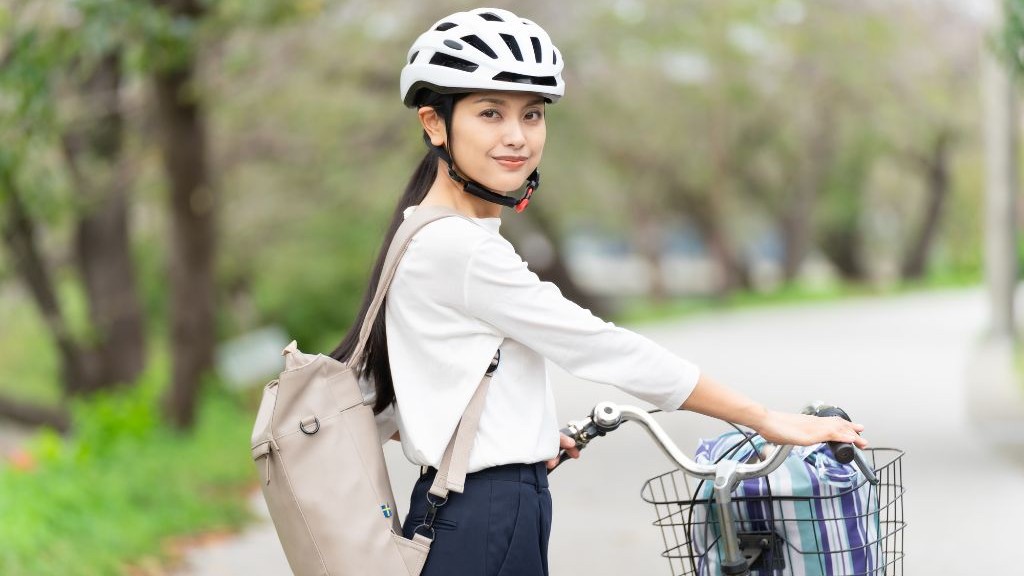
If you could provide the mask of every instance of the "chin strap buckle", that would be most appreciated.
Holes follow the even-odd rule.
[[[517,213],[523,212],[527,207],[530,201],[534,188],[532,187],[528,187],[526,193],[523,198],[518,201],[515,205],[514,208]]]

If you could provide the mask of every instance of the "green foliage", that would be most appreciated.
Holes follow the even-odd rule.
[[[253,299],[269,321],[282,325],[291,337],[307,344],[310,349],[328,350],[333,348],[352,324],[367,284],[370,268],[382,235],[382,223],[350,222],[340,227],[338,220],[345,218],[345,210],[340,210],[308,223],[303,235],[294,236],[291,241],[267,250],[261,263],[274,270],[275,274],[259,275],[255,280]]]
[[[159,379],[152,374],[136,389],[80,402],[74,410],[76,434],[66,439],[49,432],[40,433],[29,447],[30,465],[0,467],[0,538],[5,544],[0,549],[0,574],[47,574],[106,575],[120,573],[127,560],[162,556],[163,543],[170,535],[236,528],[248,519],[243,489],[253,481],[252,466],[246,451],[251,417],[235,398],[211,389],[204,396],[196,429],[191,434],[176,434],[157,419],[156,386]]]
[[[616,322],[628,324],[655,323],[698,314],[752,308],[803,305],[820,302],[832,302],[845,298],[878,294],[873,289],[861,285],[835,284],[824,287],[814,287],[792,282],[771,292],[738,291],[723,298],[678,298],[662,303],[655,303],[645,299],[629,300],[617,316]]]
[[[1018,79],[1024,79],[1024,0],[1003,0],[1004,23],[1002,30],[997,30],[992,39],[994,49],[1006,64],[1007,68],[1013,72]]]
[[[59,371],[56,347],[52,346],[42,320],[34,307],[13,285],[0,285],[0,318],[4,319],[0,327],[0,394],[13,396],[25,401],[55,406],[61,398],[61,390],[57,377]]]
[[[275,0],[256,2],[245,0],[209,0],[205,3],[210,7],[215,21],[219,26],[234,29],[244,26],[249,27],[258,26],[273,27],[295,22],[318,14],[325,8],[323,0],[305,0],[295,1]]]

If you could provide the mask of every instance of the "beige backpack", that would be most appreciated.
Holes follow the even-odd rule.
[[[285,368],[278,379],[266,385],[252,435],[252,455],[261,476],[262,492],[291,569],[297,576],[419,576],[432,540],[418,533],[413,539],[404,539],[371,406],[364,404],[354,367],[327,356],[301,353],[293,340],[284,350]],[[447,449],[430,493],[446,499],[448,491],[463,491],[469,456],[494,363],[472,399]],[[378,286],[361,328],[360,338],[351,358],[359,358],[399,262],[414,234],[431,221],[459,214],[443,207],[419,207],[402,223],[390,245]]]

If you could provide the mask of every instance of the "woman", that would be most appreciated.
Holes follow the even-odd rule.
[[[470,218],[443,218],[418,231],[399,266],[382,314],[377,317],[364,361],[363,375],[374,382],[373,404],[389,438],[397,427],[406,457],[428,470],[416,483],[404,529],[407,538],[429,518],[435,538],[423,575],[530,576],[548,574],[546,552],[552,512],[546,477],[561,447],[577,458],[571,439],[560,435],[544,361],[545,357],[578,377],[612,385],[665,410],[685,409],[749,426],[771,441],[804,445],[832,439],[866,446],[859,425],[840,420],[772,412],[701,374],[697,367],[638,335],[605,322],[563,297],[555,286],[539,281],[499,232],[502,206],[523,210],[539,184],[539,167],[545,142],[545,107],[564,95],[561,56],[542,28],[503,9],[479,9],[444,17],[414,42],[401,77],[402,100],[417,109],[428,150],[399,202],[372,276],[357,327],[366,313],[390,241],[403,218],[418,206],[442,205]],[[431,510],[426,495],[447,444],[496,349],[500,351],[500,365],[493,375],[471,454],[465,492],[453,495],[443,507]],[[359,334],[351,331],[331,356],[347,362]]]

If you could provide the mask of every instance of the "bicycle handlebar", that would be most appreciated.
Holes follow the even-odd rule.
[[[624,421],[632,421],[640,424],[671,461],[691,475],[708,480],[715,480],[718,468],[712,464],[701,464],[694,461],[681,451],[664,430],[647,412],[637,407],[626,405],[619,405],[609,402],[604,402],[596,405],[591,418],[597,427],[607,431],[618,427]],[[755,464],[737,463],[735,473],[739,480],[762,476],[770,473],[781,465],[792,449],[792,446],[776,446],[770,456]]]
[[[740,547],[740,540],[733,524],[732,493],[742,480],[769,475],[784,462],[793,449],[793,445],[776,445],[768,457],[756,463],[748,463],[725,459],[706,464],[697,463],[684,454],[648,412],[632,406],[603,402],[596,405],[589,417],[571,424],[561,432],[574,439],[578,449],[582,449],[594,438],[616,429],[625,421],[632,421],[641,425],[669,459],[687,474],[705,480],[712,481],[719,525],[734,528],[721,531],[722,547],[721,574],[740,575],[750,574],[749,560]],[[836,457],[850,453],[867,480],[874,484],[879,482],[874,473],[855,446],[829,443]],[[817,404],[806,408],[804,413],[822,416],[836,416],[850,418],[839,408]],[[567,453],[562,452],[554,469],[568,458]]]
[[[658,423],[652,418],[648,412],[633,406],[604,402],[596,405],[589,417],[571,424],[560,431],[574,440],[578,449],[583,449],[593,439],[616,429],[625,421],[632,421],[641,425],[668,458],[690,475],[707,480],[714,480],[719,472],[717,465],[697,463],[683,453]],[[769,474],[781,465],[792,450],[792,445],[775,446],[768,458],[754,464],[736,463],[735,470],[730,472],[738,480],[759,477]],[[829,446],[837,460],[843,463],[854,462],[869,481],[876,485],[878,481],[871,467],[853,445],[848,443],[828,442]],[[850,420],[847,414],[839,408],[818,403],[805,409],[806,413],[824,417],[838,416]],[[559,456],[559,461],[551,471],[570,457],[563,450]]]

